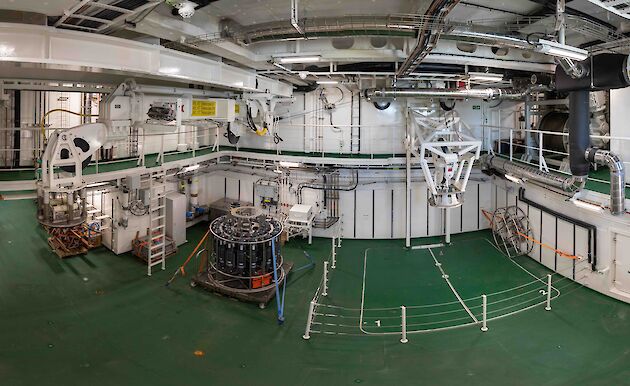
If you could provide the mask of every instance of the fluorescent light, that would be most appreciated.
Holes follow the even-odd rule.
[[[472,72],[471,72],[469,72],[468,75],[470,80],[483,81],[502,81],[504,78],[503,74],[495,73]]]
[[[296,168],[301,166],[301,164],[297,162],[282,161],[281,160],[279,164],[281,167],[290,168]]]
[[[15,48],[16,47],[5,45],[0,44],[0,58],[5,57],[10,57],[14,56]]]
[[[177,67],[163,67],[158,69],[158,72],[171,75],[178,74],[180,71],[181,70]]]
[[[413,30],[417,29],[417,27],[410,25],[392,24],[388,25],[389,28],[404,29]]]
[[[574,197],[568,200],[570,201],[575,205],[578,207],[592,211],[596,212],[600,212],[604,210],[603,209],[600,205],[593,204],[588,202],[582,201]]]
[[[319,62],[321,58],[320,56],[288,56],[290,57],[285,57],[275,58],[277,59],[282,63],[308,63]]]
[[[322,85],[334,84],[338,84],[340,82],[336,80],[319,80],[315,83]]]
[[[539,39],[536,49],[537,52],[543,53],[548,55],[570,59],[578,61],[584,61],[588,56],[588,51],[575,47],[543,39]]]
[[[198,169],[199,169],[200,165],[199,164],[195,164],[195,165],[188,166],[184,168],[176,174],[182,174],[194,171]]]
[[[518,184],[522,184],[523,182],[523,180],[517,177],[513,176],[509,174],[504,174],[505,178],[513,182]]]

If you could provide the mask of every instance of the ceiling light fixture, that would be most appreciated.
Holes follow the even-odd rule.
[[[183,174],[195,171],[195,170],[199,169],[200,165],[198,164],[194,164],[196,165],[193,165],[185,167],[178,172],[177,174]]]
[[[492,81],[499,82],[503,80],[504,78],[503,74],[497,73],[474,72],[473,72],[469,72],[468,75],[470,80],[473,81]]]
[[[575,47],[548,40],[539,39],[537,45],[535,49],[538,52],[556,57],[559,57],[578,61],[582,61],[588,58],[588,51]]]
[[[318,62],[321,60],[321,56],[317,55],[318,56],[312,55],[310,56],[291,56],[275,58],[277,60],[281,63],[289,64],[294,63],[311,63]]]
[[[508,179],[508,180],[518,184],[522,184],[523,182],[524,181],[520,178],[513,176],[509,174],[504,174],[505,178]]]
[[[592,211],[597,212],[602,212],[604,208],[599,205],[594,204],[584,201],[582,201],[574,197],[568,200],[570,201],[575,205],[578,207]]]
[[[178,8],[178,13],[182,18],[186,19],[190,18],[194,15],[195,11],[195,8],[199,5],[191,1],[183,1],[176,5],[177,10]]]
[[[284,161],[280,161],[279,164],[280,167],[289,168],[296,168],[301,166],[301,164],[297,162]]]
[[[322,85],[330,85],[337,84],[340,82],[336,80],[317,80],[316,83]]]

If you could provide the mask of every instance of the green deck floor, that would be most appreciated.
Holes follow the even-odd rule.
[[[306,249],[318,262],[316,268],[291,274],[286,296],[286,325],[276,325],[273,303],[266,309],[217,296],[189,286],[187,279],[177,280],[169,289],[163,284],[205,231],[203,224],[188,230],[189,241],[168,264],[168,270],[146,278],[144,265],[128,255],[116,256],[103,249],[61,261],[48,248],[43,231],[36,224],[34,202],[26,200],[0,202],[0,384],[5,385],[418,385],[422,384],[529,385],[630,385],[630,306],[576,285],[566,288],[548,313],[540,307],[489,323],[490,331],[482,334],[477,326],[442,332],[410,335],[408,344],[399,344],[397,336],[324,336],[314,334],[309,342],[302,339],[308,303],[320,281],[322,270],[321,258],[329,254],[330,240],[316,238],[312,246],[294,239],[284,248],[284,255],[300,266],[306,263],[301,250]],[[395,264],[395,258],[405,253],[399,241],[344,241],[339,253],[338,266],[331,278],[329,302],[359,306],[361,300],[364,251],[368,248],[379,251],[368,264],[370,302],[382,304],[400,301],[402,296],[413,302],[414,281],[420,287],[418,304],[448,297],[448,290],[435,291],[427,283],[444,286],[430,262],[419,260],[415,266]],[[484,231],[453,237],[453,245],[437,257],[462,295],[476,294],[486,288],[509,287],[526,279],[481,240],[489,235]],[[547,271],[528,258],[522,258],[517,261],[538,275]],[[406,293],[393,292],[386,282],[394,280],[393,286],[411,285]],[[417,253],[413,258],[428,259],[427,253]],[[204,356],[194,356],[195,350],[203,350]]]

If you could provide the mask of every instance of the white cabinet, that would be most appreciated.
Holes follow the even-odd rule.
[[[178,246],[186,242],[186,220],[187,200],[186,195],[178,193],[171,193],[166,196],[165,204],[166,206],[166,235],[172,238],[176,244]]]

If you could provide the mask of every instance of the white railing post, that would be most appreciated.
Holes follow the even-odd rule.
[[[324,263],[323,282],[323,287],[322,296],[327,296],[327,292],[328,286],[327,287],[328,275],[328,261],[325,261]]]
[[[550,311],[551,309],[551,300],[552,280],[552,276],[553,275],[549,274],[547,276],[547,297],[545,310]]]
[[[332,237],[332,260],[331,269],[335,269],[336,267],[336,246],[335,237]]]
[[[313,299],[310,303],[305,332],[302,338],[306,340],[310,339],[310,330],[315,306],[315,302]]]
[[[487,297],[484,293],[484,295],[482,295],[482,324],[481,331],[485,332],[488,331],[487,322]]]
[[[406,320],[406,308],[405,306],[401,306],[401,337],[400,342],[403,343],[407,343],[408,341],[407,337]]]
[[[509,131],[509,147],[510,145],[509,152],[509,158],[511,162],[513,159],[513,131],[511,128]]]
[[[543,170],[543,133],[541,132],[539,132],[539,156],[539,170]]]

